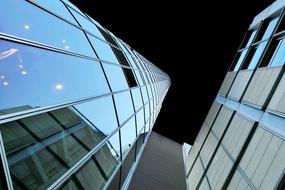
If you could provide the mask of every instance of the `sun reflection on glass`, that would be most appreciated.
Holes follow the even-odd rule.
[[[26,29],[30,29],[30,26],[29,25],[25,25],[24,28]]]
[[[58,90],[62,90],[63,89],[63,85],[62,84],[58,84],[54,87]]]
[[[2,85],[7,86],[8,84],[8,82],[6,81],[2,83],[4,84]]]
[[[5,79],[5,77],[6,76],[2,75],[1,74],[0,79]]]
[[[23,65],[19,65],[19,68],[23,68]]]
[[[69,46],[67,45],[65,45],[65,49],[69,49]]]
[[[24,70],[22,71],[21,72],[22,75],[26,75],[28,73]]]

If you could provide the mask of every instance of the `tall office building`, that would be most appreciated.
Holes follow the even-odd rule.
[[[285,80],[284,68],[285,58],[285,8],[285,0],[277,0],[254,18],[243,40],[213,104],[197,137],[195,142],[187,158],[186,165],[186,170],[187,184],[189,189],[284,189],[285,179]]]
[[[67,0],[1,0],[0,5],[0,148],[0,189],[6,190],[19,189],[28,190],[43,189],[86,190],[127,188],[151,131],[170,84],[170,77],[146,59]]]

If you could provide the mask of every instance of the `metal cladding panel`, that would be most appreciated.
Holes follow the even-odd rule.
[[[149,140],[146,145],[145,149],[139,162],[136,170],[132,178],[129,188],[130,190],[135,189],[137,190],[142,189],[173,189],[182,190],[186,189],[186,185],[184,167],[182,149],[182,145],[177,143],[154,132],[150,136]]]

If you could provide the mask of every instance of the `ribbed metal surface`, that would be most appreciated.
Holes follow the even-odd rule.
[[[130,190],[160,189],[164,189],[165,190],[169,189],[182,190],[186,189],[185,173],[184,168],[182,149],[182,145],[177,143],[154,132],[153,131],[147,143],[141,159],[135,172],[129,187]]]

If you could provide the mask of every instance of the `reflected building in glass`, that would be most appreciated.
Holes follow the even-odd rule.
[[[86,189],[86,190],[127,188],[134,170],[140,158],[170,84],[170,77],[125,43],[86,14],[81,11],[67,0],[55,0],[51,1],[37,0],[20,1],[16,0],[2,0],[0,8],[1,23],[0,28],[0,161],[0,189],[32,189],[60,189],[65,190]]]
[[[239,48],[215,100],[193,145],[188,155],[185,163],[186,167],[186,176],[188,189],[275,189],[280,190],[285,188],[285,77],[285,43],[284,39],[285,35],[285,0],[277,0],[254,18]]]

